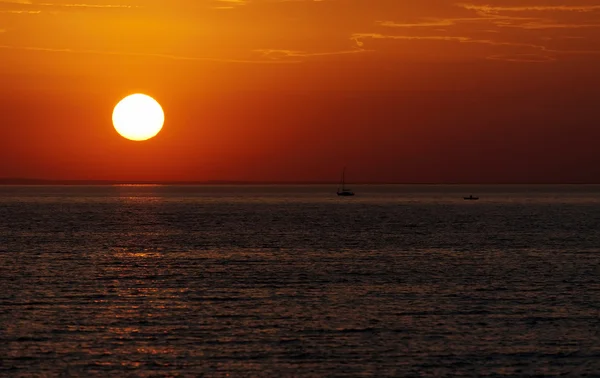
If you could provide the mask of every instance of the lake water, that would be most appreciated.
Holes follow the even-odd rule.
[[[399,376],[600,375],[600,186],[354,186],[357,197],[337,197],[331,186],[0,186],[0,376]],[[479,195],[480,201],[464,201],[462,196]]]

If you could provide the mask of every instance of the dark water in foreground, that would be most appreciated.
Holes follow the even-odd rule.
[[[114,187],[0,187],[0,376],[197,376],[318,376],[571,375],[600,375],[600,186],[497,187],[417,186],[355,187],[358,197],[338,199],[332,187]],[[463,201],[462,195],[481,195],[480,201]]]

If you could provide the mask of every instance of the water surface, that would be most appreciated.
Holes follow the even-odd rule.
[[[600,375],[600,186],[354,186],[357,197],[337,197],[333,186],[4,186],[0,192],[0,375],[169,376],[312,376],[575,375]],[[462,196],[479,195],[480,201],[463,201]]]

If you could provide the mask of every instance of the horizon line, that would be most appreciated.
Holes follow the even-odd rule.
[[[303,180],[294,181],[278,180],[97,180],[75,179],[48,179],[26,178],[0,178],[0,185],[6,186],[31,185],[54,185],[58,186],[63,185],[96,185],[100,186],[121,185],[179,185],[183,186],[204,185],[316,185],[339,185],[339,182],[335,181]],[[565,182],[539,181],[535,182],[515,181],[481,182],[410,182],[388,181],[357,181],[350,185],[600,185],[600,182],[571,181]]]

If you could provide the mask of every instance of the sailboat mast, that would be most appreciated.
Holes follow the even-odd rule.
[[[344,167],[342,171],[341,180],[341,182],[339,186],[338,184],[338,190],[337,195],[340,196],[354,196],[354,192],[353,192],[345,187],[345,175],[346,167]],[[340,190],[340,185],[341,185],[341,189]]]

